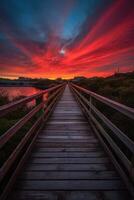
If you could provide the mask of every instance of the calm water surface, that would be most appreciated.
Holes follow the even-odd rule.
[[[0,95],[7,96],[9,97],[7,98],[11,101],[18,97],[23,96],[30,96],[37,93],[41,91],[44,91],[33,87],[0,87]],[[35,100],[32,101],[28,103],[27,104],[28,107],[31,106],[35,105]],[[47,93],[45,96],[44,94],[44,101],[45,101],[47,97]]]
[[[29,96],[37,93],[41,91],[42,91],[42,90],[34,88],[35,87],[0,87],[0,94],[3,95],[7,95],[10,101],[11,100],[12,100],[17,97],[22,96]]]

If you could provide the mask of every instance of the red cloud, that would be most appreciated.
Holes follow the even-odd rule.
[[[134,35],[133,31],[134,21],[134,14],[133,9],[129,6],[129,2],[123,0],[119,0],[114,3],[102,16],[94,25],[87,35],[78,43],[74,46],[71,50],[65,49],[65,55],[62,55],[60,52],[62,48],[61,41],[55,35],[55,33],[51,34],[47,43],[44,43],[44,48],[40,48],[38,44],[34,43],[27,43],[23,41],[20,41],[15,38],[7,31],[6,31],[8,39],[19,49],[24,53],[31,63],[31,67],[25,65],[25,64],[19,67],[14,65],[14,61],[13,63],[9,61],[9,66],[11,66],[11,72],[7,72],[13,74],[24,75],[34,77],[43,77],[54,78],[59,77],[68,78],[81,75],[88,76],[105,76],[110,74],[114,72],[118,64],[123,71],[134,70],[132,58],[134,51]],[[3,68],[0,70],[2,73],[6,72],[7,68]],[[4,66],[4,62],[0,62],[0,66]],[[19,59],[16,58],[16,63],[19,63]]]

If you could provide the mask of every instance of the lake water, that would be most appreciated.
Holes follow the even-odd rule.
[[[41,91],[43,91],[43,90],[32,87],[0,87],[0,97],[1,95],[4,96],[8,96],[8,99],[11,101],[13,101],[16,97],[25,96],[23,97],[30,96],[37,93]],[[30,106],[34,106],[35,104],[35,100],[32,101],[28,103],[27,104],[28,108]],[[46,100],[47,96],[47,95],[48,94],[44,95],[44,100]]]
[[[9,100],[13,100],[15,98],[19,96],[30,96],[39,92],[42,91],[42,90],[34,88],[35,87],[0,87],[0,95],[7,95],[9,99]]]

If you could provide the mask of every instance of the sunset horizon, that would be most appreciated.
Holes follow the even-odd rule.
[[[129,2],[125,0],[113,1],[115,0],[103,0],[89,1],[85,0],[82,4],[82,0],[76,1],[60,1],[60,6],[53,1],[38,2],[37,0],[30,1],[33,3],[23,1],[20,3],[16,0],[9,1],[1,1],[0,12],[1,25],[0,30],[0,40],[1,44],[0,49],[0,76],[13,77],[25,76],[33,78],[42,77],[53,79],[59,77],[68,79],[77,76],[93,77],[94,76],[108,76],[115,72],[119,66],[121,72],[134,71],[134,62],[133,55],[134,49],[133,28],[134,24],[133,1]]]
[[[112,76],[116,74],[116,70],[115,72],[109,74],[103,75],[98,75],[94,74],[96,75],[86,76],[79,75],[77,76],[72,76],[68,77],[70,76],[57,77],[59,76],[55,77],[51,77],[39,76],[35,77],[37,76],[28,76],[30,77],[24,76],[20,74],[20,76],[0,76],[1,79],[17,80],[21,77],[31,79],[46,79],[55,80],[61,78],[59,79],[68,80],[73,79],[77,77],[93,78],[95,77],[102,78],[106,78]],[[130,73],[134,72],[134,71],[129,71],[125,72],[118,72],[122,74],[129,73]]]

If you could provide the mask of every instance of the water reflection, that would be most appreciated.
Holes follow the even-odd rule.
[[[20,96],[29,96],[37,93],[41,91],[42,91],[42,90],[34,88],[35,87],[0,87],[0,95],[7,96],[8,96],[9,100],[11,101],[16,98]]]
[[[14,100],[28,96],[30,96],[39,92],[43,91],[43,90],[32,87],[0,87],[0,96],[7,96],[9,100],[10,101],[14,101]],[[27,104],[29,108],[29,106],[34,106],[35,104],[35,100],[32,101]],[[47,99],[47,95],[46,93],[43,97],[44,101]]]

